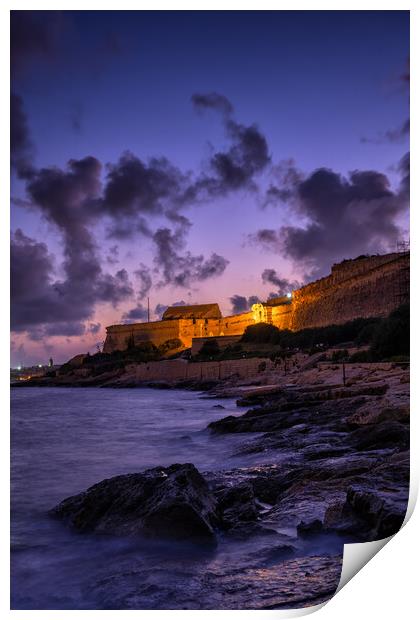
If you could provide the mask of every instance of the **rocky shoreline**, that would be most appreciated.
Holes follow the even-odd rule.
[[[267,568],[277,566],[277,577],[293,565],[301,576],[296,588],[296,600],[283,600],[280,592],[273,592],[265,608],[301,606],[329,598],[338,584],[342,557],[328,552],[328,541],[359,542],[381,539],[396,533],[404,521],[409,488],[409,370],[392,364],[379,368],[356,365],[347,368],[346,386],[342,382],[342,367],[323,365],[281,379],[275,384],[251,387],[242,385],[215,385],[205,397],[239,395],[238,405],[247,409],[242,415],[225,417],[209,424],[208,430],[215,436],[234,433],[244,436],[238,454],[262,455],[258,466],[201,473],[189,462],[116,477],[100,482],[81,494],[65,500],[51,511],[52,516],[63,519],[78,531],[121,536],[140,536],[187,541],[213,547],[227,540],[247,540],[260,538]],[[234,578],[235,583],[250,582],[253,562]],[[318,574],[319,584],[310,594],[307,587],[312,574]]]

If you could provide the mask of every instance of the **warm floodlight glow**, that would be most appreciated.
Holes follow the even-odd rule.
[[[264,306],[260,303],[256,303],[258,304],[253,304],[251,308],[253,314],[253,318],[254,322],[258,323],[259,322],[263,322],[265,319],[265,315]]]

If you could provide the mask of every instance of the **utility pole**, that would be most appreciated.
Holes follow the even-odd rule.
[[[149,296],[147,299],[147,312],[148,322],[150,322],[150,309]]]

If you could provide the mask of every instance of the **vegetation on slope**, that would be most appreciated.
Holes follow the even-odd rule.
[[[335,361],[350,359],[350,361],[374,361],[389,360],[395,358],[409,358],[409,328],[410,316],[409,303],[401,306],[384,319],[374,318],[364,319],[360,318],[340,325],[332,325],[327,327],[306,329],[294,332],[287,330],[281,330],[270,324],[260,323],[247,327],[240,342],[264,345],[270,344],[285,351],[297,349],[311,352],[345,343],[354,343],[358,346],[369,345],[369,349],[357,353],[350,358],[346,349],[335,352]]]
[[[178,339],[170,339],[157,347],[152,342],[146,342],[135,345],[133,340],[128,340],[126,350],[120,350],[109,353],[105,353],[99,352],[93,355],[87,354],[82,363],[81,367],[89,370],[92,376],[97,376],[106,372],[117,371],[120,369],[124,369],[127,364],[134,363],[156,361],[170,357],[172,352],[174,353],[182,347],[182,342]],[[74,368],[69,362],[60,367],[60,374],[65,374],[74,370]]]

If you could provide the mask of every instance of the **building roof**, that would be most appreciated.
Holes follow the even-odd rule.
[[[220,319],[222,316],[220,309],[217,303],[211,304],[192,305],[178,306],[174,306],[170,307],[163,313],[162,320],[175,319],[192,319],[197,318],[202,319],[206,318],[215,319]]]

